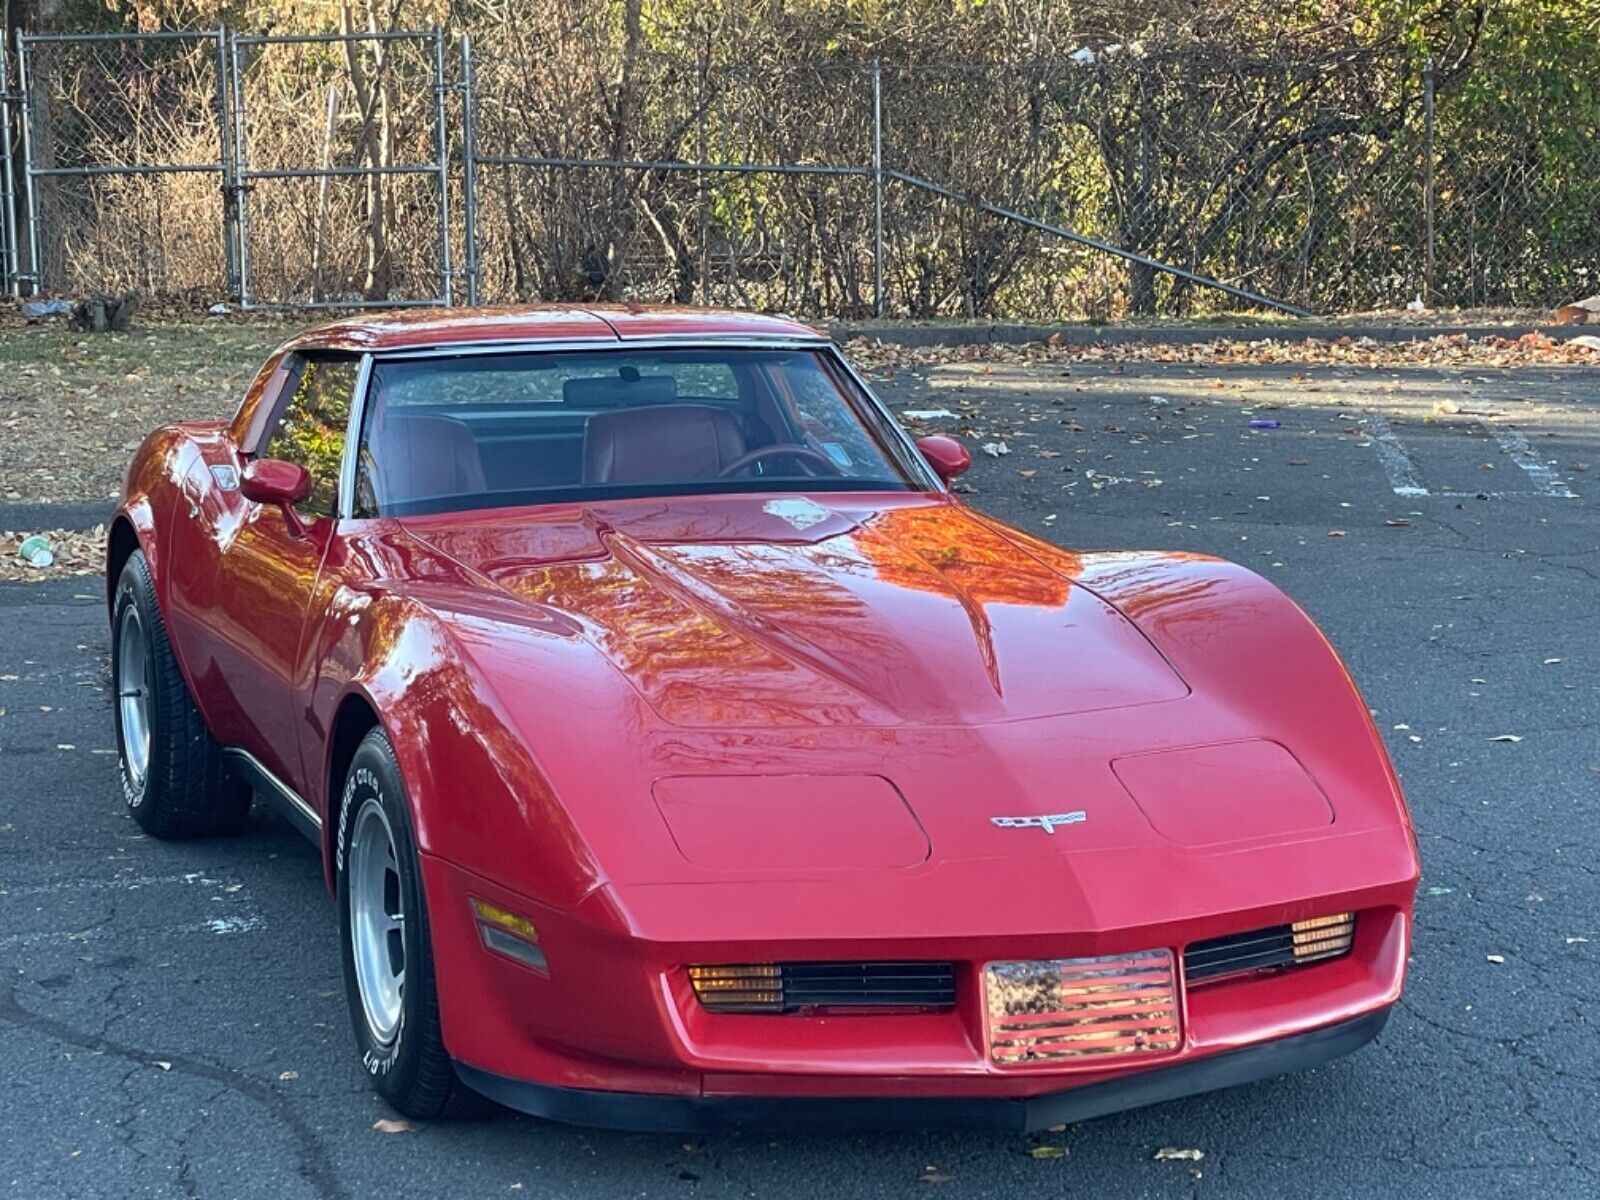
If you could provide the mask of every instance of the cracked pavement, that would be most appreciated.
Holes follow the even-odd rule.
[[[1600,1195],[1600,1030],[1600,867],[1600,369],[1467,370],[964,363],[899,371],[877,383],[895,410],[951,410],[920,425],[1007,447],[1007,455],[976,454],[970,501],[1029,530],[1079,548],[1164,546],[1223,554],[1265,573],[1309,609],[1342,653],[1375,710],[1411,799],[1424,861],[1412,971],[1404,1003],[1377,1044],[1314,1072],[1090,1122],[1030,1139],[984,1135],[646,1136],[570,1129],[509,1114],[387,1135],[352,1052],[332,915],[313,849],[260,808],[248,833],[234,839],[166,845],[143,837],[119,808],[105,672],[108,638],[97,580],[0,586],[0,1096],[0,1194],[31,1198],[154,1196],[893,1196],[924,1188],[948,1196],[1488,1197]],[[1160,1147],[1203,1149],[1202,1161],[1155,1161]],[[1041,1143],[1066,1155],[1033,1158]]]

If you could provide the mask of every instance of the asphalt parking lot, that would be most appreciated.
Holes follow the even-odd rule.
[[[1425,865],[1409,993],[1378,1044],[1312,1073],[1125,1114],[1026,1139],[976,1135],[644,1136],[570,1129],[509,1114],[390,1133],[352,1055],[332,911],[311,846],[261,809],[245,837],[172,845],[146,839],[120,810],[106,680],[107,631],[98,580],[0,585],[0,1067],[0,1193],[30,1198],[151,1196],[616,1197],[932,1196],[1573,1197],[1600,1195],[1600,885],[1600,369],[1464,370],[997,363],[899,370],[880,389],[897,410],[947,410],[924,427],[966,432],[978,452],[969,501],[1029,530],[1076,547],[1179,547],[1229,556],[1267,574],[1308,608],[1346,658],[1384,730],[1412,801]],[[1161,1148],[1201,1150],[1203,1159],[1157,1159]]]

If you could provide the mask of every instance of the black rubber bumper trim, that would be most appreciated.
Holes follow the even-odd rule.
[[[960,1097],[844,1097],[678,1096],[561,1088],[507,1078],[457,1062],[456,1069],[467,1086],[501,1104],[538,1117],[585,1126],[655,1132],[689,1132],[722,1130],[829,1129],[926,1130],[966,1129],[1029,1132],[1312,1068],[1364,1046],[1378,1035],[1391,1015],[1388,1007],[1338,1024],[1101,1083],[1086,1085],[1030,1098]]]

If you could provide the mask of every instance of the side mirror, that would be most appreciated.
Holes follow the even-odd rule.
[[[299,537],[306,535],[306,526],[294,507],[310,495],[313,485],[311,474],[298,464],[276,459],[259,459],[248,462],[240,476],[240,492],[248,500],[265,505],[276,505],[281,509],[292,535]]]
[[[944,435],[931,435],[917,439],[915,445],[941,480],[948,484],[969,469],[972,461],[970,453],[962,443],[955,439]]]

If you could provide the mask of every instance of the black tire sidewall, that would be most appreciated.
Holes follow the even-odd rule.
[[[166,767],[161,758],[164,753],[160,722],[163,698],[159,694],[159,675],[155,658],[156,644],[152,622],[153,598],[142,551],[136,551],[129,559],[118,580],[112,618],[112,649],[113,719],[118,755],[119,779],[126,808],[137,817],[150,794],[150,783]],[[149,751],[143,780],[136,787],[130,777],[121,709],[120,648],[125,613],[130,606],[135,609],[145,632],[145,677],[148,694],[146,711],[149,724]]]
[[[342,795],[336,849],[341,955],[346,990],[360,1062],[374,1088],[397,1108],[406,1109],[417,1085],[428,1034],[423,1007],[424,989],[432,986],[425,903],[407,802],[397,766],[387,740],[375,733],[365,740],[354,757]],[[388,820],[401,880],[406,976],[399,1026],[391,1044],[381,1046],[371,1034],[362,1006],[352,944],[348,860],[356,816],[368,800],[377,797]]]

